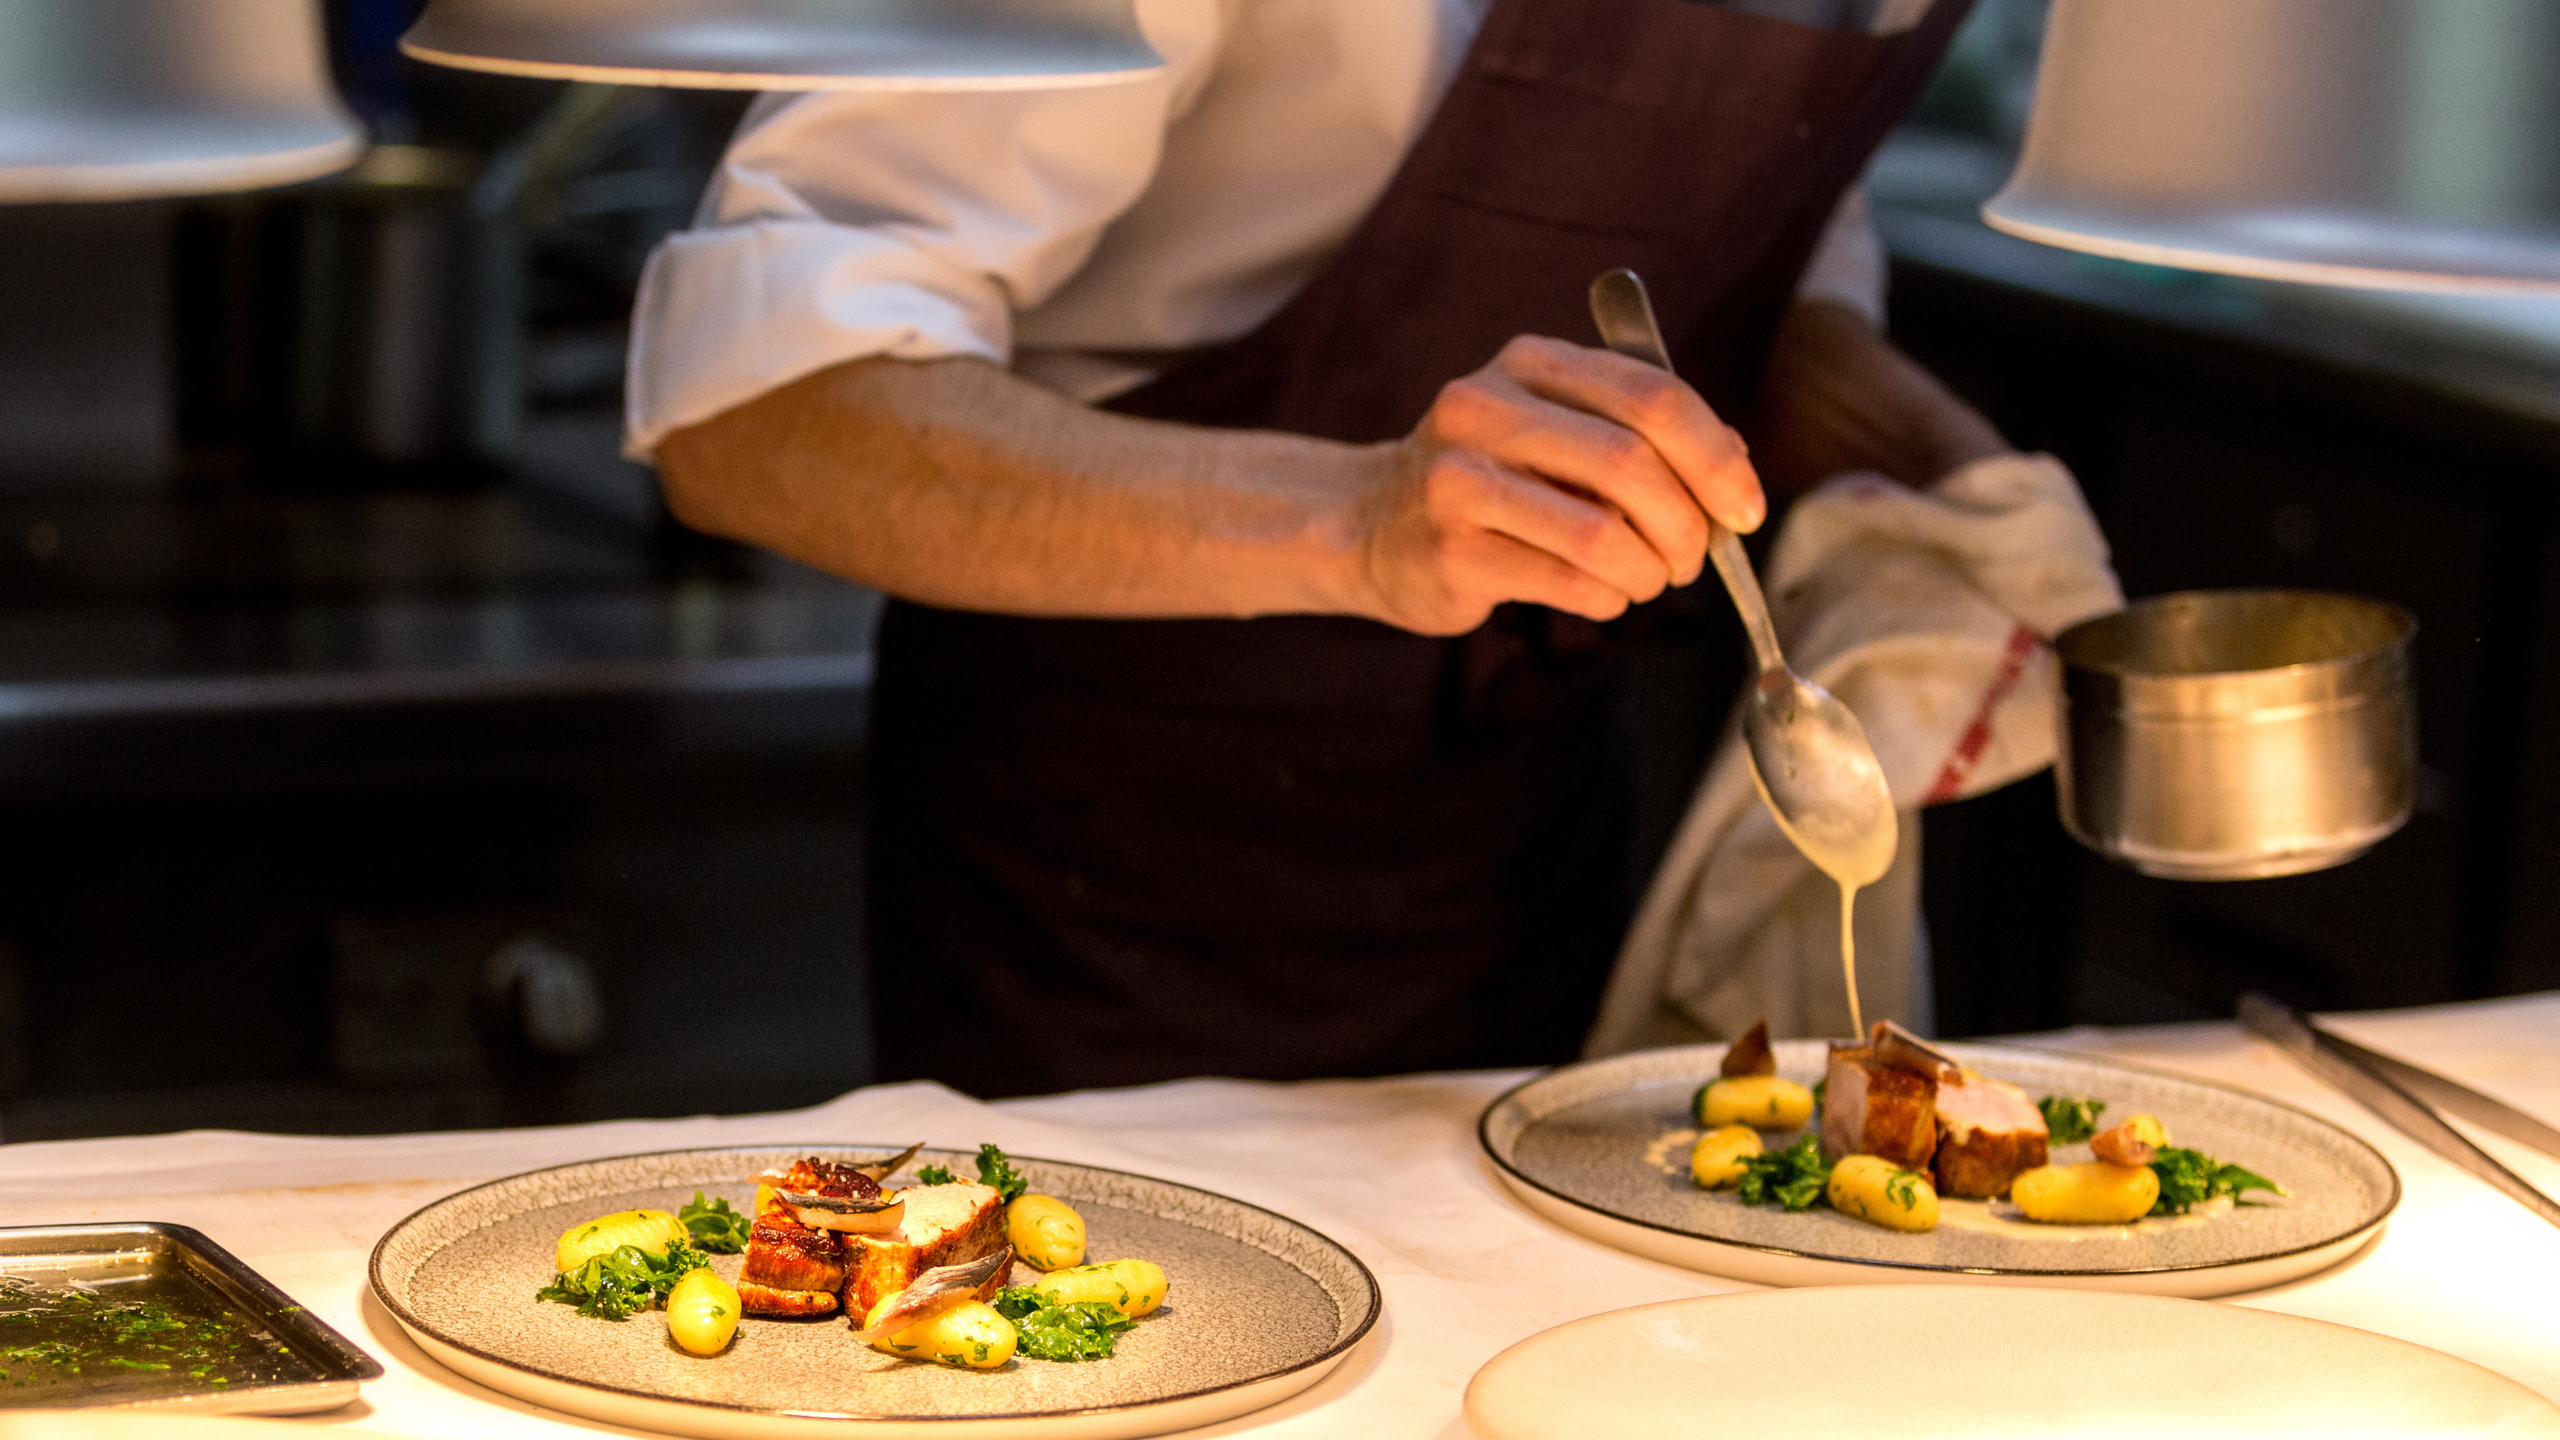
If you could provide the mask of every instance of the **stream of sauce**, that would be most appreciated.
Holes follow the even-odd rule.
[[[1821,872],[1838,884],[1841,894],[1842,965],[1854,1040],[1863,1040],[1866,1033],[1856,976],[1853,921],[1855,892],[1880,880],[1890,868],[1898,845],[1898,820],[1888,808],[1883,827],[1836,847],[1822,843],[1789,823],[1780,812],[1755,768],[1752,774],[1762,800],[1784,836]]]
[[[1855,894],[1858,887],[1844,881],[1840,883],[1841,899],[1841,954],[1848,1004],[1852,1020],[1851,1035],[1858,1037],[1865,1036],[1856,971],[1853,919]]]

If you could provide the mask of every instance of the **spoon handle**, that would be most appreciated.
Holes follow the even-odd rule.
[[[1643,283],[1633,271],[1622,268],[1606,272],[1593,281],[1588,294],[1592,315],[1607,349],[1669,371],[1673,370]],[[1710,519],[1709,557],[1734,602],[1744,624],[1762,674],[1786,668],[1759,582],[1735,531]]]

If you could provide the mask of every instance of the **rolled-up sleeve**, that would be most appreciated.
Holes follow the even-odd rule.
[[[636,301],[628,367],[626,453],[644,459],[664,436],[817,370],[860,357],[1010,359],[1012,312],[1043,300],[1083,264],[1104,228],[1135,202],[1155,173],[1167,126],[1197,92],[1220,38],[1218,0],[1143,0],[1140,19],[1169,66],[1144,82],[1036,92],[765,95],[749,111],[707,190],[694,227],[668,238],[649,259]]]

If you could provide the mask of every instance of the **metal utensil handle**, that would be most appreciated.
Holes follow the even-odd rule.
[[[2553,1225],[2560,1226],[2560,1204],[2480,1149],[2422,1101],[2379,1071],[2368,1069],[2333,1036],[2321,1030],[2294,1008],[2253,992],[2241,999],[2238,1015],[2245,1027],[2278,1045],[2313,1074],[2343,1092],[2444,1159],[2501,1191]]]
[[[2380,1074],[2436,1110],[2470,1122],[2501,1136],[2560,1159],[2560,1130],[2455,1080],[2315,1026],[2325,1043]]]
[[[1673,372],[1643,281],[1633,271],[1622,268],[1603,273],[1590,285],[1589,302],[1593,318],[1607,349]],[[1762,674],[1786,668],[1762,590],[1736,532],[1710,518],[1709,557],[1734,602],[1747,631]]]

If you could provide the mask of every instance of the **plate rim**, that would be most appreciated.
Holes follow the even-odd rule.
[[[374,1296],[404,1328],[484,1362],[548,1381],[657,1404],[677,1405],[708,1412],[851,1425],[984,1424],[988,1422],[1052,1422],[1133,1412],[1194,1400],[1299,1374],[1313,1367],[1337,1364],[1368,1336],[1383,1313],[1383,1292],[1374,1272],[1350,1248],[1301,1221],[1259,1205],[1178,1182],[1113,1168],[1026,1154],[1011,1157],[1017,1161],[1058,1166],[1164,1185],[1263,1215],[1304,1232],[1347,1259],[1366,1286],[1369,1305],[1357,1324],[1320,1354],[1284,1368],[1217,1385],[1124,1403],[1049,1410],[986,1412],[960,1415],[878,1414],[799,1410],[694,1399],[581,1379],[497,1355],[451,1337],[427,1323],[389,1293],[383,1278],[384,1253],[393,1239],[431,1210],[480,1191],[541,1175],[612,1163],[665,1157],[800,1149],[811,1153],[900,1148],[828,1142],[817,1144],[751,1144],[687,1147],[604,1156],[523,1171],[468,1186],[426,1203],[390,1226],[377,1241],[367,1261],[367,1283]]]
[[[1501,1091],[1480,1113],[1475,1127],[1479,1148],[1509,1182],[1527,1187],[1575,1209],[1677,1238],[1777,1257],[1927,1274],[2055,1280],[2182,1274],[2258,1264],[2308,1254],[2352,1238],[2378,1233],[2404,1198],[2405,1182],[2386,1156],[2368,1141],[2332,1121],[2293,1104],[2233,1085],[2151,1066],[2071,1051],[1967,1041],[1934,1043],[2031,1058],[2061,1059],[2219,1090],[2291,1114],[2333,1132],[2368,1153],[2390,1180],[2390,1191],[2378,1208],[2341,1232],[2283,1250],[2217,1260],[2147,1266],[2027,1270],[1995,1266],[1952,1265],[1843,1256],[1701,1233],[1611,1211],[1553,1189],[1515,1166],[1498,1151],[1488,1130],[1495,1112],[1519,1093],[1565,1072],[1649,1053],[1642,1050],[1551,1066]],[[1651,1047],[1651,1052],[1692,1047]],[[1696,1048],[1711,1048],[1717,1042],[1699,1042]]]

